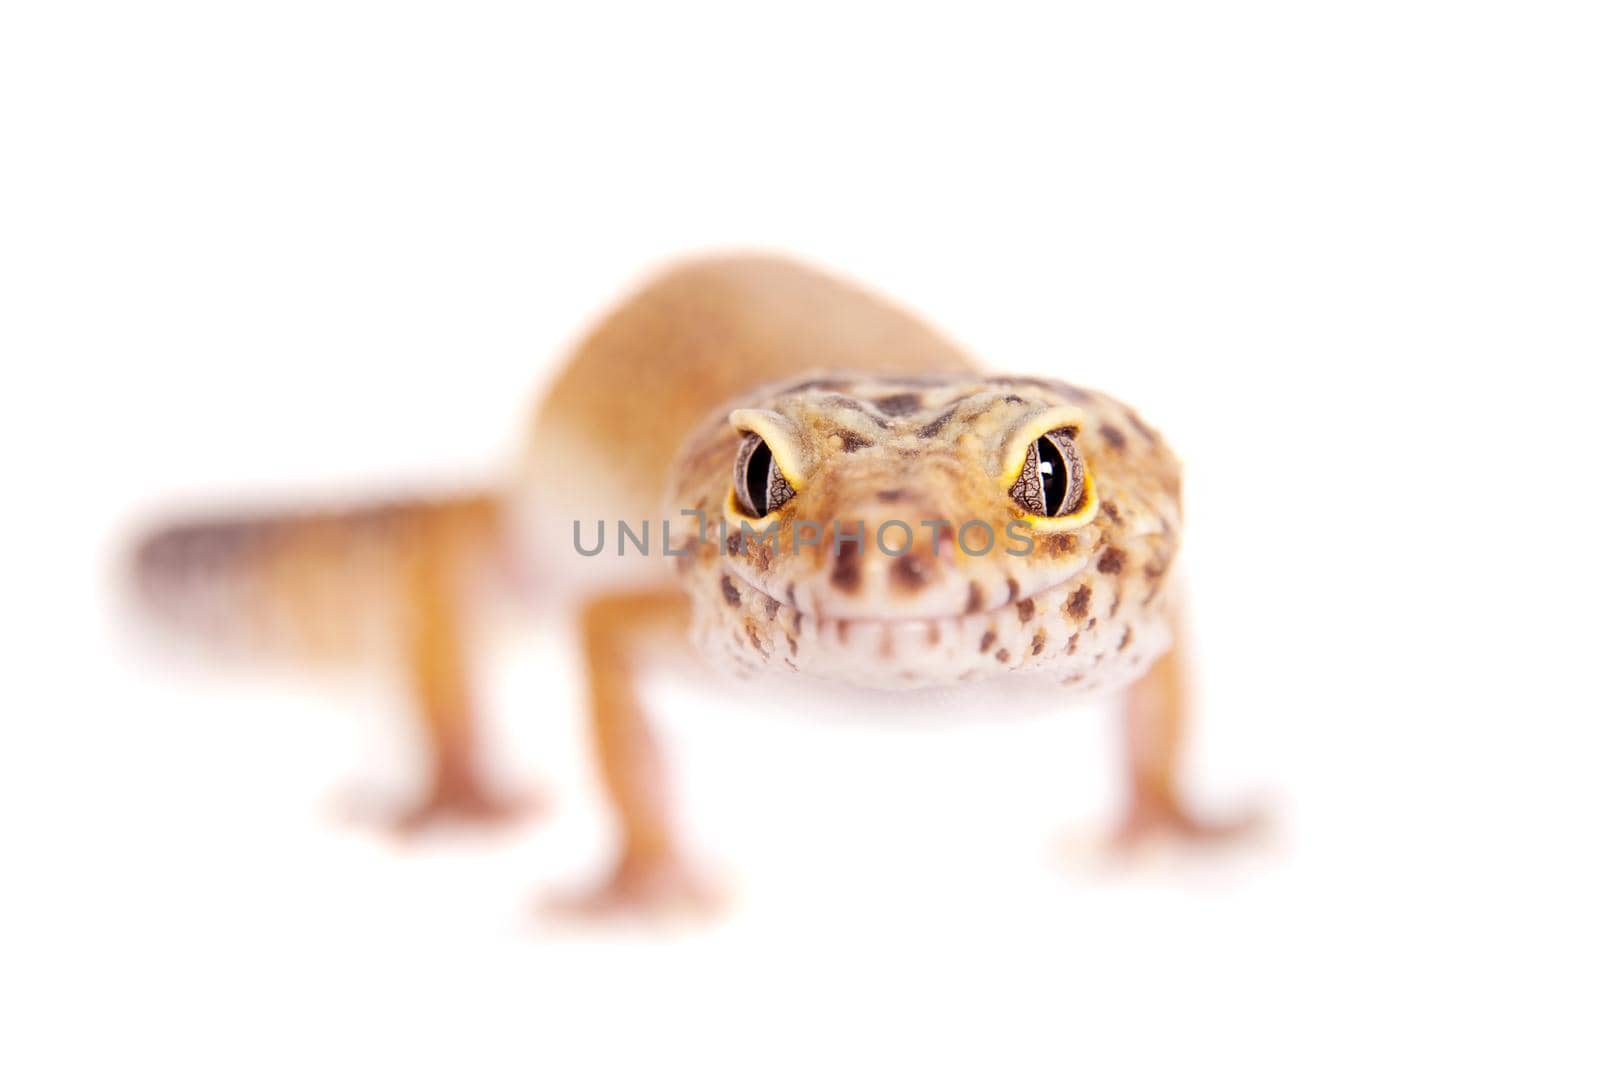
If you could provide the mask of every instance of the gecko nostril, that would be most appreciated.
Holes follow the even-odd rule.
[[[862,577],[860,551],[860,546],[856,541],[849,539],[835,540],[835,558],[830,578],[831,584],[844,591],[853,593],[859,589]]]
[[[891,568],[891,578],[896,585],[907,591],[915,591],[927,583],[930,575],[927,561],[915,554],[905,554],[896,558]]]

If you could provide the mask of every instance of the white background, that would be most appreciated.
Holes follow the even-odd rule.
[[[1595,1061],[1596,750],[1593,384],[1599,294],[1596,24],[1586,5],[1456,3],[964,5],[963,12],[820,5],[631,8],[319,3],[7,4],[0,18],[0,357],[4,370],[4,709],[0,713],[0,1057],[10,1060],[521,1062]],[[671,932],[557,930],[532,903],[597,872],[607,834],[586,761],[567,636],[549,624],[504,643],[481,682],[506,780],[544,786],[552,812],[517,832],[401,847],[335,816],[345,789],[403,787],[413,756],[393,684],[175,670],[131,638],[109,583],[129,530],[173,501],[312,497],[493,473],[509,458],[552,361],[627,284],[671,256],[730,245],[789,250],[861,279],[924,312],[997,368],[1058,374],[1129,398],[1185,455],[1202,706],[1192,783],[1213,810],[1257,798],[1276,810],[1275,836],[1237,852],[1106,866],[1095,844],[1114,807],[1113,736],[1105,709],[902,727],[782,714],[679,679],[653,686],[698,850],[735,892],[724,919]]]

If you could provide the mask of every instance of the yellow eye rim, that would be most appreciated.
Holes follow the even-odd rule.
[[[792,426],[787,419],[771,411],[747,408],[733,410],[728,417],[728,423],[736,429],[759,436],[765,441],[771,451],[779,472],[788,482],[797,494],[804,489],[805,479],[797,473],[802,467],[800,453],[793,443],[795,436]]]
[[[1028,449],[1036,439],[1054,431],[1069,429],[1076,435],[1084,425],[1084,413],[1080,408],[1071,406],[1055,406],[1040,411],[1014,426],[1006,437],[1002,451],[1005,461],[999,474],[1008,488],[1020,475],[1025,462]]]
[[[1018,424],[1008,436],[1005,451],[1006,460],[999,480],[1007,494],[1023,470],[1029,449],[1037,439],[1053,432],[1070,429],[1075,438],[1084,426],[1084,412],[1078,407],[1062,405],[1044,409]],[[1070,531],[1088,524],[1098,515],[1099,499],[1094,477],[1085,457],[1083,467],[1083,497],[1077,509],[1070,514],[1054,516],[1038,515],[1013,505],[1015,512],[1031,526],[1046,532]]]
[[[724,502],[724,511],[730,530],[739,528],[741,524],[753,531],[763,530],[778,520],[788,504],[777,508],[758,518],[749,514],[742,509],[735,490],[731,486]]]
[[[769,449],[778,472],[789,484],[796,496],[803,491],[805,480],[794,472],[800,469],[799,454],[793,444],[794,435],[789,421],[776,413],[761,409],[736,409],[728,415],[728,423],[737,430],[760,437]],[[725,516],[732,527],[743,523],[753,531],[763,530],[779,519],[781,513],[787,509],[787,503],[759,517],[746,513],[740,503],[736,486],[730,484],[724,503]]]

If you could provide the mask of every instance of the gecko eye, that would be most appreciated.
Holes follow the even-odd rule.
[[[1075,430],[1068,428],[1053,431],[1037,439],[1029,447],[1021,473],[1010,490],[1012,498],[1025,510],[1041,516],[1057,516],[1070,514],[1077,510],[1084,498],[1084,463],[1073,441]]]
[[[768,444],[757,434],[747,434],[736,458],[734,476],[736,496],[741,506],[748,514],[758,518],[763,517],[780,507],[795,495],[794,490],[777,467]]]

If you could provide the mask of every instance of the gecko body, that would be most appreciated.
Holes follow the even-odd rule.
[[[743,678],[889,690],[902,702],[942,689],[945,701],[992,682],[1022,683],[1060,700],[1095,689],[1124,689],[1129,802],[1122,834],[1210,832],[1181,804],[1175,784],[1185,696],[1168,583],[1181,533],[1180,466],[1158,433],[1122,402],[1064,381],[989,373],[914,316],[850,284],[781,258],[735,256],[689,261],[655,276],[585,336],[546,392],[513,475],[498,489],[325,512],[194,519],[157,530],[137,548],[134,570],[148,602],[219,632],[274,633],[302,651],[384,647],[408,677],[432,755],[427,793],[400,821],[410,828],[440,817],[500,817],[509,810],[481,779],[470,675],[479,619],[510,559],[523,559],[537,605],[570,618],[581,634],[591,735],[620,840],[613,869],[575,904],[589,910],[702,902],[707,894],[684,860],[670,810],[668,779],[638,686],[646,648],[689,638],[704,656]],[[655,540],[625,551],[580,552],[583,527],[655,531]]]

